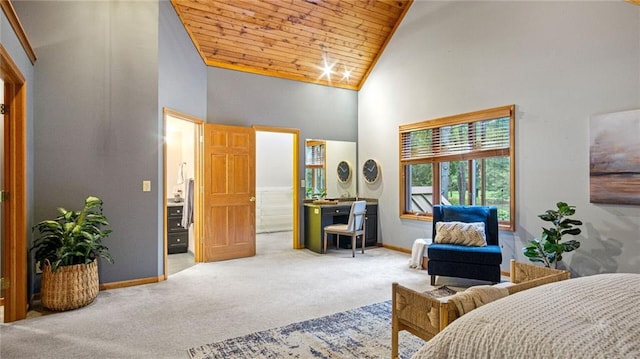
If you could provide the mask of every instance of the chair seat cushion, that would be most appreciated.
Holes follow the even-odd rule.
[[[325,231],[332,233],[345,233],[351,236],[352,232],[348,230],[348,224],[332,224],[334,225],[329,225],[324,228]]]
[[[428,246],[427,253],[429,261],[441,261],[467,263],[471,263],[489,265],[500,265],[502,261],[502,258],[500,246],[494,245],[490,245],[479,247],[448,244],[441,244],[435,243]]]

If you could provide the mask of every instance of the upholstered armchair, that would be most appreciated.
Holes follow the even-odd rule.
[[[500,282],[501,274],[500,267],[502,260],[501,249],[499,245],[497,207],[475,206],[455,206],[435,205],[433,212],[433,240],[427,249],[428,263],[427,267],[431,280],[431,285],[435,285],[436,276],[446,276],[482,280],[494,283]],[[457,241],[443,240],[446,231],[450,229],[452,224],[464,229],[452,235],[447,232],[447,237],[463,237],[456,242],[463,242],[467,240],[473,241],[482,227],[484,227],[486,245],[474,243],[464,245],[453,243]],[[443,233],[438,237],[438,227]],[[452,222],[461,222],[469,224],[467,225]]]

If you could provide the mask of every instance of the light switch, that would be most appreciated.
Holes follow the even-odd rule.
[[[301,186],[302,188],[306,188],[306,182],[303,178],[301,181]]]
[[[143,192],[150,192],[151,190],[151,181],[147,180],[144,180],[142,186],[143,188]]]

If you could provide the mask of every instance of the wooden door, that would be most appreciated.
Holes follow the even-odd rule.
[[[255,130],[251,128],[209,124],[204,124],[204,209],[203,214],[204,236],[202,245],[203,251],[203,260],[206,262],[254,256],[256,252],[255,239]]]

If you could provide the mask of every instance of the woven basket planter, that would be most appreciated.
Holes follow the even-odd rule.
[[[41,304],[46,308],[56,311],[64,311],[79,308],[88,305],[96,298],[99,291],[99,284],[97,262],[95,260],[89,264],[80,264],[68,266],[61,266],[52,274],[50,265],[45,265],[43,269],[41,296]]]

